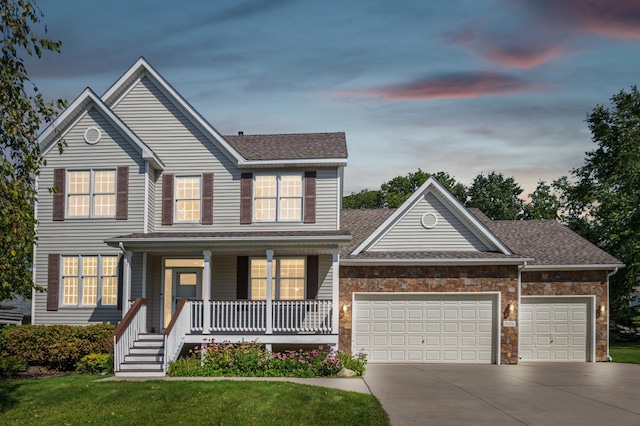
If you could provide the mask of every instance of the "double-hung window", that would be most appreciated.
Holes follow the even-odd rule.
[[[286,300],[303,300],[305,297],[305,258],[274,258],[272,262],[272,295],[273,299]],[[267,261],[263,258],[252,258],[250,265],[250,293],[251,299],[258,300],[265,300],[267,293]]]
[[[62,285],[63,289],[62,304],[68,306],[117,306],[117,285],[118,277],[117,272],[118,256],[111,256],[93,255],[89,256],[62,256]]]
[[[115,217],[116,193],[116,175],[115,170],[85,170],[81,171],[68,171],[67,204],[67,217],[88,217],[92,218],[107,217]]]
[[[201,176],[181,176],[175,178],[176,189],[175,206],[175,222],[199,222],[201,215]]]
[[[274,174],[255,174],[255,181],[254,204],[254,216],[256,221],[302,221],[303,193],[303,177],[301,173],[276,173]]]

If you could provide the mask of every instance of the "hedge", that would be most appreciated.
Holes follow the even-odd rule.
[[[113,332],[116,326],[109,324],[96,324],[85,326],[51,325],[52,326],[36,325],[6,326],[0,329],[0,355],[10,355],[20,357],[29,365],[36,365],[60,371],[73,371],[77,362],[84,356],[92,353],[105,354],[111,354],[113,350]]]

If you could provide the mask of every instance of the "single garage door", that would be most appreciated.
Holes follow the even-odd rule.
[[[369,362],[420,363],[496,363],[495,351],[497,334],[496,310],[497,294],[476,294],[392,293],[363,293],[354,295],[354,311],[352,345],[352,350],[366,352]]]
[[[533,298],[523,297],[521,302],[520,323],[520,343],[519,356],[522,361],[566,361],[577,362],[590,360],[588,355],[590,343],[589,308],[591,301],[587,298],[559,298],[545,297]]]

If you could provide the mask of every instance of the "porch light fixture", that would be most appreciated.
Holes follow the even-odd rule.
[[[597,313],[596,317],[599,318],[605,314],[606,308],[605,304],[602,304],[597,312]]]
[[[515,309],[515,307],[513,303],[511,301],[506,307],[503,312],[503,318],[506,319],[510,316],[510,315]]]

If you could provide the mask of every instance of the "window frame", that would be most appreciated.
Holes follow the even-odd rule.
[[[296,256],[292,257],[273,257],[272,286],[272,300],[280,300],[289,301],[306,300],[307,296],[307,259],[303,256]],[[280,268],[282,260],[297,260],[302,261],[303,277],[287,277],[284,279],[302,279],[303,293],[301,299],[281,299],[281,283],[282,279],[281,268]],[[267,262],[266,257],[249,257],[249,264],[248,291],[248,300],[266,300],[266,289],[265,292],[265,299],[254,299],[252,293],[253,285],[253,281],[262,279],[266,281],[266,277],[254,277],[252,273],[253,271],[253,261],[262,261]]]
[[[174,175],[173,214],[173,223],[201,223],[202,219],[203,197],[203,178],[201,174],[194,174],[192,175]],[[181,179],[193,179],[196,178],[199,180],[199,198],[178,198],[178,181]],[[178,205],[178,201],[192,201],[197,200],[199,203],[198,220],[179,220],[178,217],[179,212]]]
[[[252,216],[257,223],[274,223],[278,222],[297,223],[302,223],[304,219],[304,206],[305,176],[304,172],[274,172],[270,173],[253,173]],[[300,196],[282,196],[282,176],[295,176],[300,178]],[[297,219],[282,219],[282,213],[281,202],[286,199],[300,199],[300,204],[299,215]],[[275,196],[258,196],[257,191],[258,187],[257,180],[260,177],[275,177],[276,181],[276,192]],[[275,200],[275,219],[258,219],[257,212],[257,200],[266,200],[269,199]]]
[[[117,195],[118,187],[117,168],[89,168],[87,169],[66,169],[65,184],[65,219],[115,219],[117,211]],[[71,193],[70,188],[72,183],[70,178],[72,173],[86,173],[89,172],[89,192],[85,193]],[[73,215],[70,214],[70,199],[75,196],[89,196],[89,213],[87,216]],[[113,175],[113,192],[97,192],[95,189],[95,174],[98,172],[111,172]],[[95,196],[110,195],[113,197],[113,215],[102,215],[96,216],[95,211]]]
[[[61,289],[59,297],[60,306],[66,308],[103,308],[116,309],[118,304],[118,266],[118,255],[86,254],[82,255],[60,255],[60,284]],[[85,278],[95,278],[97,282],[96,285],[96,304],[84,303]],[[115,296],[115,304],[103,304],[105,278],[108,279],[116,279]],[[65,303],[65,299],[67,288],[65,284],[65,278],[71,278],[76,280],[75,287],[76,291],[75,295],[76,303]],[[97,258],[96,269],[96,275],[88,275],[84,273],[84,258]],[[105,258],[115,258],[115,269],[113,274],[105,274],[103,267]],[[77,262],[76,267],[76,274],[65,275],[65,259],[73,259]]]

